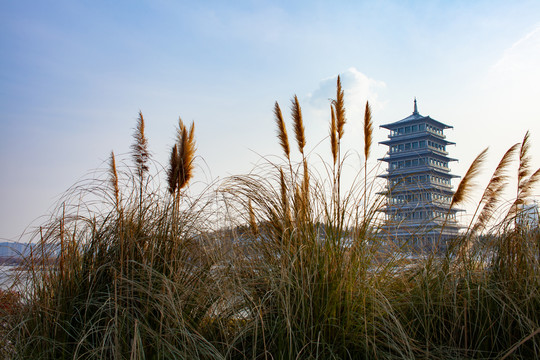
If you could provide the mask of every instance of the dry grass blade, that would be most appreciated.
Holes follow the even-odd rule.
[[[291,101],[292,103],[291,108],[294,126],[295,135],[299,149],[300,153],[304,155],[305,139],[305,132],[302,115],[301,108],[296,94]]]
[[[168,175],[168,189],[170,194],[174,194],[176,190],[178,183],[179,166],[180,166],[179,156],[177,144],[174,144],[172,148],[169,163],[169,167],[167,175]]]
[[[364,151],[366,162],[369,157],[371,149],[373,137],[373,125],[371,113],[371,109],[368,101],[366,103],[364,121]]]
[[[451,201],[450,208],[451,208],[455,205],[460,203],[466,199],[471,191],[474,185],[474,180],[479,173],[481,167],[486,159],[488,147],[478,155],[470,166],[468,170],[459,185],[456,191],[453,196]]]
[[[254,236],[258,236],[259,232],[259,231],[255,215],[254,208],[253,210],[251,199],[249,199],[248,202],[249,220],[252,233]]]
[[[335,165],[337,161],[338,151],[337,127],[335,111],[333,105],[330,106],[331,110],[331,117],[330,132],[331,152],[332,150],[333,163],[335,167]]]
[[[308,207],[310,203],[309,186],[310,180],[307,159],[303,159],[303,173],[302,194],[302,200],[303,198],[304,207]]]
[[[341,140],[343,136],[344,132],[344,126],[346,122],[345,110],[344,99],[344,92],[342,89],[340,77],[338,74],[337,81],[337,90],[336,99],[331,102],[335,106],[337,125],[337,131],[339,140]]]
[[[288,198],[288,194],[287,187],[285,179],[285,176],[282,169],[280,167],[280,188],[282,208],[283,212],[286,222],[290,223],[291,221],[291,216],[289,203]]]
[[[120,201],[120,197],[119,182],[116,164],[114,152],[112,151],[111,150],[110,169],[110,180],[114,194],[116,208],[119,209]]]
[[[493,214],[502,195],[502,189],[507,185],[508,176],[506,173],[508,166],[511,164],[513,155],[518,149],[520,144],[518,143],[507,150],[507,151],[502,158],[494,172],[483,194],[479,204],[485,204],[481,211],[473,228],[473,232],[483,229]]]
[[[283,116],[278,103],[276,101],[274,108],[274,112],[276,123],[278,127],[278,137],[281,146],[288,160],[290,160],[290,150],[287,132]]]

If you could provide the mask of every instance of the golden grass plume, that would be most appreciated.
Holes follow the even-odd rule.
[[[491,218],[501,198],[503,189],[506,185],[508,181],[507,168],[512,163],[512,159],[520,144],[516,143],[506,151],[495,170],[485,190],[479,203],[479,207],[482,203],[484,205],[472,229],[472,233],[483,229]]]
[[[371,113],[371,108],[368,101],[366,101],[365,113],[364,118],[364,153],[366,162],[369,157],[371,150],[372,143],[373,139],[373,123]]]
[[[305,131],[303,123],[302,113],[300,105],[298,99],[295,94],[291,102],[292,102],[291,107],[292,115],[293,119],[295,136],[296,138],[300,153],[304,155],[305,139]]]
[[[481,167],[486,160],[488,148],[486,148],[477,156],[470,166],[468,170],[459,185],[451,200],[450,209],[455,205],[460,203],[470,196],[470,192],[474,186],[474,181],[480,171]]]
[[[120,203],[120,198],[119,181],[116,163],[115,158],[114,151],[111,151],[110,164],[110,181],[113,191],[115,201],[115,205],[118,211]]]
[[[332,105],[330,106],[331,110],[331,117],[330,132],[331,152],[332,150],[333,164],[335,165],[337,161],[338,151],[337,127],[335,111],[333,106]]]
[[[275,120],[278,127],[277,133],[280,144],[288,160],[290,160],[290,150],[287,132],[286,127],[281,110],[279,106],[278,102],[275,102],[274,110]]]
[[[188,131],[180,117],[179,119],[179,126],[177,132],[177,143],[173,145],[170,158],[170,162],[168,172],[168,185],[169,191],[172,195],[177,190],[178,192],[188,184],[193,175],[195,151],[196,151],[194,135],[194,125],[193,121]]]
[[[336,99],[332,101],[332,103],[335,109],[336,114],[337,126],[338,139],[341,140],[344,134],[344,126],[346,122],[345,108],[344,99],[344,92],[341,83],[340,77],[338,74],[337,81],[337,86]]]

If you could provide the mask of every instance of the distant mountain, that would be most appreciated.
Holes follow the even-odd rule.
[[[0,245],[0,257],[16,257],[25,256],[30,254],[30,247],[28,243],[8,242],[2,242]]]
[[[35,244],[14,242],[0,242],[0,264],[9,265],[21,263],[22,258],[30,255],[33,249],[35,253],[39,258],[42,252],[41,248],[39,244]],[[54,256],[55,251],[53,245],[47,245],[45,251],[48,256]]]

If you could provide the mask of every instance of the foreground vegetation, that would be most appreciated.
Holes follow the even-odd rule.
[[[132,166],[118,167],[113,153],[106,176],[77,185],[67,193],[52,220],[36,232],[36,239],[43,246],[26,258],[25,266],[32,278],[26,291],[17,298],[13,292],[3,292],[1,348],[3,358],[26,359],[437,359],[540,358],[540,231],[516,223],[520,205],[528,198],[540,174],[530,170],[529,137],[512,147],[500,162],[478,205],[477,212],[465,234],[446,245],[444,253],[426,253],[411,259],[406,245],[398,247],[382,240],[379,215],[382,200],[375,195],[375,183],[369,165],[373,124],[368,103],[364,120],[363,170],[350,187],[341,185],[347,159],[340,146],[346,121],[343,94],[338,78],[336,99],[332,101],[329,138],[331,159],[322,170],[311,166],[309,157],[304,151],[306,142],[300,104],[295,96],[291,104],[295,145],[290,141],[279,104],[274,110],[284,163],[272,163],[249,175],[230,177],[199,196],[189,195],[188,186],[193,174],[195,143],[193,123],[189,128],[180,121],[166,176],[166,186],[160,186],[160,177],[150,175],[151,160],[144,131],[144,119],[140,114],[134,138]],[[516,200],[492,227],[501,200],[500,195],[509,178],[509,168],[514,158],[518,159]],[[452,200],[452,206],[460,204],[470,192],[471,184],[484,158],[483,152],[465,175]]]

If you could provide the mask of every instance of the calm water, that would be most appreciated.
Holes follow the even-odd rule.
[[[27,277],[27,272],[19,270],[18,266],[6,265],[0,265],[0,290],[6,290],[11,289],[20,292],[25,290],[24,287],[25,278]],[[15,283],[17,286],[13,287]],[[18,277],[19,281],[16,281]]]

